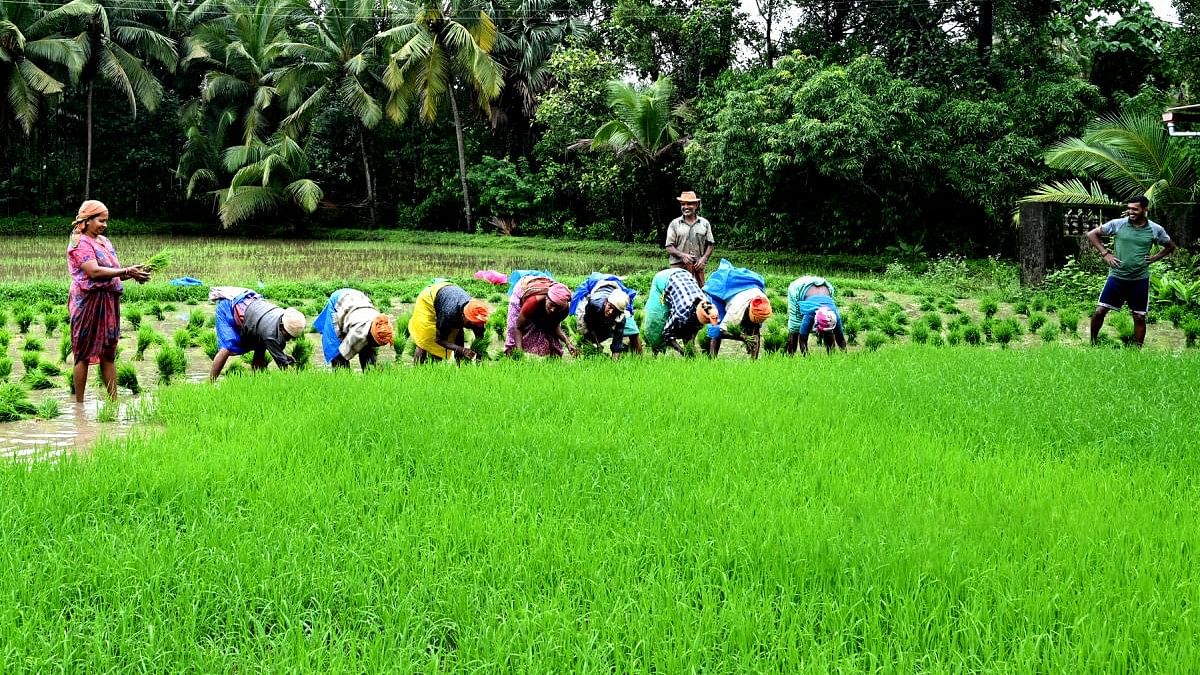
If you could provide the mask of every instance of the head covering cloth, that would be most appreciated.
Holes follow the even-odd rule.
[[[283,311],[282,320],[283,329],[293,338],[300,337],[304,332],[306,325],[306,320],[303,314],[294,308],[289,308]]]
[[[814,324],[818,333],[831,332],[837,327],[837,315],[832,309],[822,306],[816,310],[814,317]]]
[[[607,300],[612,306],[620,312],[624,312],[628,308],[629,300],[629,295],[619,288],[617,288],[610,293]]]
[[[70,244],[72,247],[77,244],[79,236],[83,231],[85,222],[92,218],[109,211],[103,203],[98,200],[86,200],[80,206],[76,216],[72,223],[72,232],[70,236]]]
[[[763,296],[758,296],[751,299],[748,311],[749,317],[751,321],[758,324],[762,324],[773,315],[773,309],[769,300]]]
[[[463,307],[463,315],[464,323],[476,327],[481,327],[485,325],[490,314],[488,306],[483,302],[477,299],[472,299]]]
[[[696,316],[701,324],[717,324],[719,321],[719,315],[714,305],[705,299],[696,304]]]
[[[371,337],[377,345],[386,345],[393,344],[394,340],[394,333],[390,319],[386,314],[379,314],[372,322],[370,330]]]

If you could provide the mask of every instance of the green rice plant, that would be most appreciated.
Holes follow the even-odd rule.
[[[948,323],[951,326],[965,326],[973,324],[971,317],[964,313],[961,313],[956,315],[954,319]]]
[[[872,302],[875,304],[883,304],[888,301],[887,297],[884,293],[880,292],[876,292],[872,298]]]
[[[219,350],[219,345],[217,336],[215,330],[208,330],[201,334],[198,342],[209,360],[214,360]]]
[[[947,344],[950,346],[959,346],[963,341],[963,334],[964,328],[961,326],[954,326],[947,334]]]
[[[637,325],[641,326],[644,321],[645,317],[645,309],[639,308],[634,311],[634,320]]]
[[[1059,326],[1061,331],[1065,333],[1069,333],[1073,335],[1077,334],[1080,317],[1080,312],[1074,308],[1064,308],[1059,313]]]
[[[31,390],[42,390],[55,388],[55,384],[50,380],[48,376],[39,369],[35,369],[26,372],[23,381]]]
[[[178,309],[176,305],[172,303],[163,303],[162,309],[164,313],[175,313]]]
[[[7,324],[9,320],[9,315],[6,309],[2,306],[0,306],[0,328],[4,328]]]
[[[962,331],[963,341],[967,344],[973,346],[978,346],[985,340],[980,326],[972,323],[961,327]]]
[[[222,374],[223,377],[244,375],[250,371],[246,364],[239,360],[230,360],[227,364]]]
[[[205,313],[199,310],[194,310],[189,313],[186,328],[195,335],[205,327],[206,317]]]
[[[928,312],[936,309],[937,305],[934,299],[929,297],[921,298],[919,305],[919,309],[924,312]]]
[[[786,297],[777,297],[775,298],[769,298],[773,313],[777,315],[786,315],[788,307],[787,306],[787,301]],[[640,294],[636,300],[640,301],[643,299]]]
[[[161,336],[155,332],[149,324],[143,324],[138,330],[137,334],[136,351],[135,360],[139,361],[143,360],[146,349],[155,344],[162,342]]]
[[[5,384],[0,387],[0,422],[11,422],[29,418],[37,414],[37,408],[28,398],[23,388],[16,384]]]
[[[72,345],[69,333],[65,332],[64,333],[59,343],[59,363],[65,363],[72,352]]]
[[[1179,305],[1171,305],[1164,310],[1162,314],[1164,318],[1171,322],[1172,326],[1178,329],[1186,315],[1186,313],[1183,307]]]
[[[137,305],[133,305],[124,311],[125,317],[132,329],[137,330],[139,329],[144,316],[142,310]]]
[[[32,336],[27,336],[21,350],[27,351],[40,352],[44,347],[42,340]]]
[[[1200,336],[1200,316],[1192,315],[1181,321],[1181,328],[1184,334],[1186,347],[1194,349],[1197,345],[1197,341]]]
[[[174,332],[172,339],[174,345],[182,350],[185,350],[193,346],[195,339],[191,331],[184,327],[181,327]]]
[[[37,369],[40,362],[40,357],[38,353],[24,352],[21,357],[21,359],[25,372],[28,372]]]
[[[1046,298],[1039,294],[1034,296],[1030,299],[1029,306],[1030,310],[1037,312],[1042,312],[1046,310]]]
[[[931,330],[927,324],[922,322],[915,324],[910,332],[911,341],[916,344],[926,344],[929,340],[931,334]]]
[[[1043,343],[1049,344],[1055,342],[1058,338],[1060,332],[1059,328],[1051,323],[1046,323],[1040,330],[1039,335]]]
[[[786,348],[787,338],[786,333],[782,331],[774,332],[769,331],[762,337],[762,348],[765,353],[772,354],[781,352]]]
[[[132,364],[128,363],[120,363],[117,367],[117,385],[127,389],[134,395],[140,394],[141,390],[136,370]]]
[[[169,267],[172,263],[172,256],[168,250],[164,249],[151,256],[143,265],[148,272],[157,272],[162,271]]]
[[[6,356],[0,355],[0,382],[7,382],[8,378],[11,376],[13,368],[13,363],[11,359]]]
[[[314,348],[312,342],[303,336],[294,341],[291,351],[291,355],[295,362],[295,366],[301,370],[308,368],[311,363],[311,359]]]
[[[47,336],[52,336],[61,323],[61,317],[56,310],[43,315],[43,323],[45,330]]]
[[[7,329],[0,328],[0,349],[7,349],[10,343],[11,339],[11,335]]]
[[[1012,321],[1006,320],[995,322],[992,328],[992,333],[994,340],[1000,344],[1002,348],[1007,348],[1009,344],[1017,335],[1016,327]]]
[[[945,340],[940,332],[931,332],[929,339],[929,345],[933,347],[941,347],[945,345]]]
[[[35,314],[43,315],[52,312],[54,309],[54,305],[49,302],[43,300],[36,305],[35,310]]]
[[[933,331],[940,331],[943,326],[942,316],[936,312],[931,312],[922,316],[922,320],[929,329]]]
[[[97,422],[104,423],[114,423],[118,421],[119,409],[118,403],[115,400],[105,397],[97,413]]]
[[[514,347],[507,355],[510,360],[515,361],[521,361],[525,359],[525,354],[523,350],[518,348]]]
[[[165,318],[165,310],[164,306],[158,303],[151,303],[146,313],[154,317],[158,321],[162,322]]]
[[[1029,329],[1031,333],[1038,332],[1047,321],[1047,316],[1039,311],[1034,311],[1028,316]]]
[[[159,351],[156,357],[156,364],[158,369],[160,385],[168,385],[176,377],[185,374],[187,366],[185,351],[176,345],[164,345]]]
[[[998,313],[999,309],[999,304],[996,298],[990,296],[983,298],[980,302],[980,311],[985,317],[990,319]]]
[[[592,359],[604,356],[604,352],[600,346],[590,340],[584,340],[578,344],[579,354],[579,358],[584,359]]]
[[[904,335],[908,332],[898,319],[904,315],[893,315],[886,318],[877,328],[881,332],[889,338],[893,338]]]
[[[38,365],[38,370],[48,376],[58,376],[62,375],[62,370],[58,365],[48,361],[40,361]]]
[[[50,420],[59,417],[61,413],[58,401],[54,398],[45,398],[36,408],[36,417],[45,420]]]
[[[1129,314],[1122,312],[1117,313],[1110,313],[1108,320],[1109,326],[1115,331],[1118,341],[1125,346],[1132,346],[1134,343],[1134,323],[1132,318]]]
[[[505,312],[499,311],[495,311],[489,316],[485,330],[490,329],[499,339],[504,340],[507,328]]]
[[[873,352],[877,351],[877,350],[888,342],[888,337],[879,332],[869,332],[865,338],[864,342],[864,346],[868,351]]]
[[[19,333],[23,334],[27,334],[35,318],[33,313],[26,307],[22,307],[15,313],[14,317],[18,327]]]
[[[1022,298],[1017,300],[1013,305],[1013,311],[1014,313],[1027,316],[1030,312],[1030,304],[1027,300]]]

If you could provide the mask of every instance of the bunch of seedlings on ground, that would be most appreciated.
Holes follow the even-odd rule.
[[[1014,313],[1027,316],[1030,312],[1030,306],[1028,301],[1024,299],[1018,299],[1013,305],[1013,311]]]
[[[136,305],[131,305],[124,313],[126,319],[132,328],[135,330],[139,329],[144,315],[141,309]]]
[[[468,346],[473,351],[483,360],[489,359],[489,352],[492,341],[492,334],[485,330],[480,337],[473,338]]]
[[[304,337],[295,340],[291,351],[291,355],[295,362],[296,367],[302,370],[308,368],[311,362],[311,357],[314,349],[311,341]]]
[[[1037,332],[1047,323],[1047,316],[1039,311],[1030,312],[1028,319],[1029,327],[1031,333]]]
[[[11,335],[7,329],[0,328],[0,349],[5,349],[9,346],[11,339]]]
[[[1170,321],[1173,326],[1178,329],[1186,316],[1186,313],[1183,307],[1179,305],[1170,305],[1162,314],[1164,319]]]
[[[20,307],[17,311],[14,316],[18,329],[21,334],[27,334],[34,320],[34,314],[26,307]]]
[[[1052,323],[1047,322],[1038,333],[1043,342],[1047,344],[1055,342],[1061,330]]]
[[[584,340],[578,343],[579,357],[582,358],[597,358],[603,356],[604,354],[602,347],[591,340]]]
[[[44,374],[49,377],[58,376],[62,375],[62,370],[58,365],[49,361],[40,361],[37,368]]]
[[[135,395],[139,394],[141,390],[136,371],[132,364],[128,363],[120,363],[117,368],[117,386],[128,389],[131,393]]]
[[[167,386],[174,378],[185,374],[187,365],[185,352],[176,345],[165,345],[157,352],[156,363],[158,370],[160,383]]]
[[[979,326],[973,323],[969,323],[961,327],[963,340],[967,344],[973,346],[978,346],[984,341],[984,337]]]
[[[56,311],[52,311],[43,315],[43,322],[47,336],[52,336],[61,323],[61,315]]]
[[[174,345],[182,350],[185,350],[193,346],[194,338],[192,333],[186,327],[180,327],[173,334],[173,340]]]
[[[940,331],[943,325],[942,316],[936,312],[931,312],[924,315],[922,318],[923,323],[932,331]]]
[[[106,396],[97,413],[97,421],[101,423],[115,423],[118,419],[119,406],[115,400]]]
[[[1123,312],[1119,312],[1109,316],[1109,324],[1115,333],[1118,341],[1125,346],[1132,346],[1134,343],[1134,323],[1130,315]]]
[[[945,341],[940,332],[932,332],[929,338],[929,342],[930,346],[937,347],[941,347],[945,345]]]
[[[47,398],[37,405],[36,411],[36,415],[39,419],[48,420],[55,419],[61,414],[59,405],[57,400],[53,398]]]
[[[71,353],[71,341],[69,332],[64,332],[59,344],[59,361],[65,363]]]
[[[147,314],[152,316],[158,321],[163,321],[165,317],[165,309],[160,303],[151,303],[146,312]]]
[[[992,330],[993,339],[1000,344],[1002,348],[1006,348],[1018,335],[1017,326],[1014,319],[1006,319],[994,323]]]
[[[947,334],[946,338],[948,346],[959,346],[963,341],[963,326],[954,326]]]
[[[1197,345],[1197,341],[1200,336],[1200,316],[1193,315],[1188,317],[1181,322],[1181,328],[1184,334],[1186,347],[1194,349]]]
[[[922,298],[919,304],[919,309],[924,312],[933,311],[937,306],[935,299],[931,297],[925,297],[927,298]]]
[[[37,353],[25,352],[21,356],[22,364],[26,373],[30,371],[38,369],[38,366],[40,361],[40,357]]]
[[[1060,330],[1065,333],[1077,334],[1078,326],[1081,317],[1079,311],[1074,308],[1064,308],[1059,313]]]
[[[762,338],[762,350],[769,354],[784,351],[787,341],[787,335],[782,323],[780,320],[772,320],[767,323],[767,327],[765,333]]]
[[[150,325],[144,324],[138,330],[137,336],[135,360],[143,360],[145,352],[149,347],[162,341],[160,336],[156,333]]]
[[[38,338],[31,336],[27,336],[25,342],[21,348],[25,351],[40,352],[44,347],[43,342]]]
[[[13,363],[11,359],[6,356],[0,355],[0,382],[6,382],[11,375],[13,368]]]
[[[0,328],[6,326],[9,320],[9,316],[6,309],[0,305]]]
[[[877,350],[888,342],[887,336],[879,332],[869,332],[864,340],[864,346],[868,351],[873,352],[877,351]]]
[[[990,319],[998,313],[999,309],[999,302],[993,297],[984,297],[980,302],[980,311],[985,317]]]
[[[203,350],[206,356],[210,360],[214,360],[219,350],[219,345],[217,336],[215,330],[208,330],[201,334],[199,340],[199,344]]]
[[[23,388],[15,384],[0,385],[0,422],[11,422],[29,418],[37,413],[37,408],[28,398]]]
[[[915,324],[910,333],[911,341],[916,344],[926,344],[929,340],[931,332],[929,327],[925,322]]]
[[[40,390],[53,389],[55,385],[46,374],[39,369],[27,371],[23,379],[24,383],[32,390]]]
[[[194,310],[189,313],[186,328],[194,335],[196,335],[204,328],[206,320],[206,316],[201,310]]]

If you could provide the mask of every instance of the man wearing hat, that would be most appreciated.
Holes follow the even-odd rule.
[[[825,278],[816,276],[803,276],[793,281],[788,287],[788,339],[786,349],[788,355],[794,354],[798,345],[802,355],[808,356],[808,337],[810,332],[815,329],[820,342],[826,346],[827,353],[832,352],[835,345],[845,352],[846,344],[842,321],[834,299],[834,288]]]
[[[306,318],[295,308],[282,309],[251,290],[225,287],[214,287],[210,292],[210,298],[216,300],[215,328],[220,349],[214,358],[209,378],[216,381],[230,356],[253,352],[252,370],[262,370],[266,368],[266,355],[268,351],[279,368],[284,369],[294,364],[294,359],[283,351],[286,341],[303,337],[306,325]]]
[[[642,353],[639,329],[633,317],[633,300],[637,293],[624,285],[618,277],[594,272],[573,294],[571,311],[577,318],[577,327],[584,339],[599,347],[606,340],[611,339],[610,347],[613,358],[617,358],[629,348],[636,354]]]
[[[705,283],[704,269],[714,249],[714,239],[709,221],[698,215],[700,200],[694,191],[686,191],[676,198],[683,214],[669,223],[665,246],[669,256],[670,267],[685,269],[692,273],[698,285],[702,287]]]
[[[354,289],[344,288],[334,292],[321,313],[314,322],[314,328],[321,333],[324,358],[334,368],[350,368],[350,360],[357,356],[361,367],[364,372],[368,366],[376,363],[378,347],[393,344],[394,333],[390,318],[377,310],[366,294]]]

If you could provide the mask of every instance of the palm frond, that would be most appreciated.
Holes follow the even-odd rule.
[[[317,183],[309,179],[300,179],[291,183],[284,188],[284,193],[289,200],[295,203],[308,213],[314,212],[323,196],[323,192]]]
[[[1054,203],[1079,206],[1088,205],[1120,207],[1120,201],[1106,194],[1098,183],[1094,181],[1087,185],[1078,179],[1069,179],[1062,181],[1054,181],[1040,185],[1035,189],[1034,193],[1021,199],[1020,203]]]
[[[221,190],[218,196],[219,210],[219,216],[223,226],[228,227],[239,223],[256,214],[275,212],[280,199],[276,192],[267,188],[255,186],[238,187]]]

